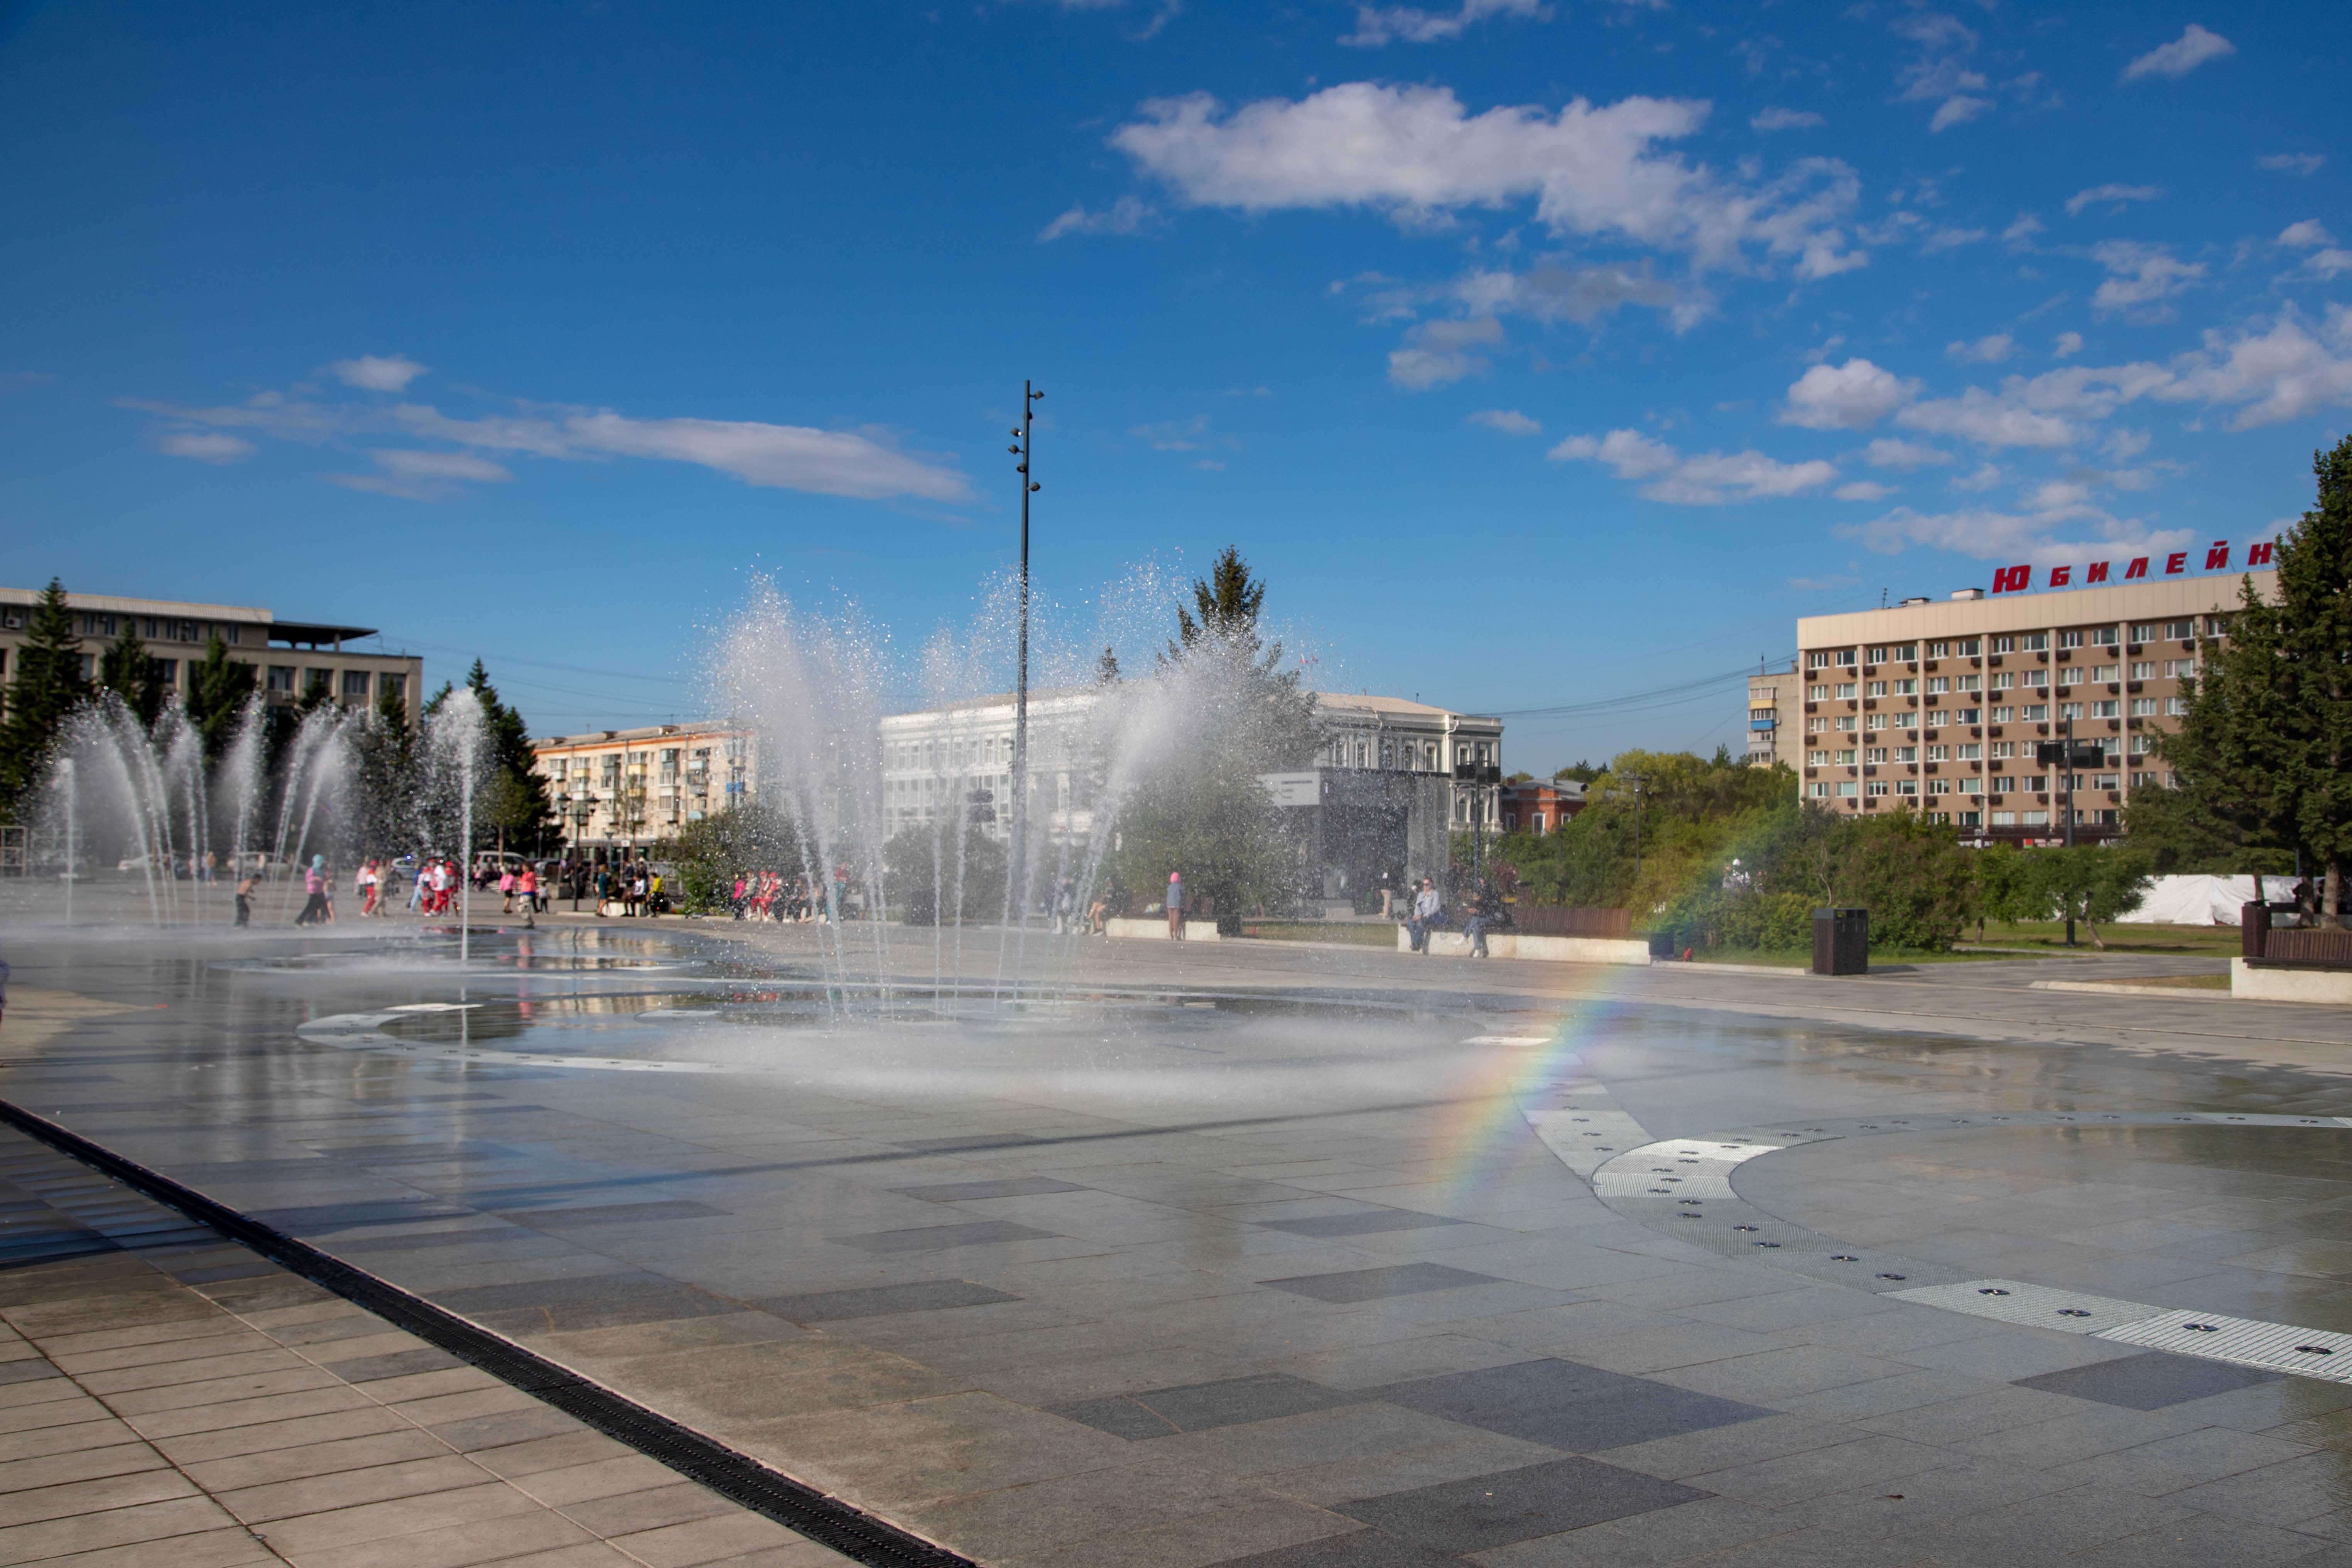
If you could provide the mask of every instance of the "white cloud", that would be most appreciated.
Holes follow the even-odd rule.
[[[1864,480],[1853,482],[1841,486],[1832,492],[1834,499],[1853,502],[1875,502],[1897,492],[1895,489],[1874,481]]]
[[[2055,340],[2053,352],[2054,357],[2065,358],[2080,352],[2084,345],[2084,340],[2079,332],[2069,331],[2058,334]]]
[[[1996,464],[1987,461],[1967,475],[1956,476],[1948,482],[1952,490],[1963,492],[1979,492],[1993,488],[2001,482],[2004,471]]]
[[[413,480],[442,479],[483,482],[510,482],[515,476],[502,465],[469,453],[403,449],[374,451],[369,455],[379,467],[396,478]]]
[[[362,355],[357,358],[336,361],[330,367],[333,374],[347,385],[366,390],[396,393],[404,390],[409,383],[425,373],[427,367],[400,354],[389,356]]]
[[[2303,270],[2311,275],[2323,279],[2330,279],[2352,270],[2352,249],[2333,247],[2315,253],[2306,258]]]
[[[1994,106],[1990,100],[1964,95],[1955,95],[1945,100],[1930,121],[1930,132],[1938,132],[1954,125],[1960,124],[1978,117]]]
[[[1132,195],[1120,197],[1108,209],[1090,213],[1083,205],[1076,204],[1051,222],[1037,237],[1039,243],[1046,243],[1070,234],[1131,236],[1140,232],[1157,215],[1151,207]]]
[[[1155,449],[1179,451],[1201,450],[1212,444],[1207,437],[1208,416],[1199,415],[1187,421],[1150,424],[1132,427],[1129,433],[1143,439]]]
[[[1958,397],[1931,400],[1903,410],[1897,421],[1909,427],[1940,435],[1954,436],[1990,447],[2054,447],[2070,445],[2080,434],[2067,420],[2020,405],[2017,402],[1971,386]]]
[[[1423,324],[1412,333],[1408,344],[1390,353],[1389,379],[1397,385],[1412,390],[1424,390],[1475,375],[1485,375],[1491,368],[1490,362],[1474,349],[1501,343],[1504,336],[1499,322],[1490,316],[1465,321],[1441,321]]]
[[[1475,272],[1456,281],[1451,289],[1464,307],[1479,315],[1515,310],[1549,322],[1565,319],[1589,328],[1627,304],[1647,305],[1666,314],[1674,330],[1680,333],[1704,318],[1714,302],[1706,290],[1657,277],[1649,258],[1637,267],[1606,264],[1576,267],[1545,260],[1518,274],[1502,268]]]
[[[2123,71],[2123,79],[2127,81],[2152,75],[2178,78],[2210,59],[2235,54],[2235,47],[2227,39],[2192,22],[2179,39],[2159,47],[2132,60]]]
[[[127,397],[119,403],[177,421],[315,444],[345,437],[389,433],[479,451],[520,452],[557,460],[579,461],[622,456],[678,461],[711,468],[755,485],[867,500],[904,498],[947,502],[970,500],[969,482],[954,468],[898,451],[885,430],[832,431],[761,422],[691,418],[635,419],[609,411],[569,409],[467,419],[452,417],[429,405],[400,404],[387,410],[371,405],[302,403],[267,392],[241,405],[194,408]],[[415,482],[414,470],[408,478],[360,477],[351,487],[381,490]],[[416,452],[402,461],[418,462],[429,455]],[[450,469],[438,479],[468,477]]]
[[[2204,333],[2205,347],[2174,361],[2178,379],[2155,393],[2160,399],[2242,405],[2229,425],[2237,431],[2294,418],[2327,405],[2352,403],[2352,310],[2331,304],[2317,332],[2308,331],[2294,312],[2284,315],[2263,334],[2242,333],[2233,340],[2214,330]]]
[[[1813,428],[1865,429],[1916,395],[1917,383],[1906,383],[1866,359],[1852,358],[1840,367],[1816,363],[1789,388],[1780,422]]]
[[[2307,219],[2290,225],[2278,236],[2275,243],[2290,247],[2307,248],[2332,246],[2335,238],[2328,229],[2316,219]]]
[[[1547,454],[1552,460],[1595,459],[1611,467],[1620,479],[1646,480],[1638,492],[1650,500],[1685,505],[1716,505],[1738,500],[1786,498],[1832,482],[1838,477],[1836,468],[1822,459],[1786,465],[1753,450],[1733,454],[1707,453],[1685,457],[1671,447],[1631,429],[1617,429],[1600,438],[1579,437],[1561,441]]]
[[[2162,187],[2151,185],[2126,185],[2118,184],[2107,184],[2080,191],[2063,205],[2069,216],[2078,216],[2084,207],[2096,204],[2116,204],[2119,211],[2122,204],[2158,200],[2165,194]]]
[[[1541,429],[1540,423],[1517,410],[1498,410],[1476,411],[1467,416],[1467,422],[1486,426],[1508,436],[1523,437],[1538,434]]]
[[[2006,333],[2000,333],[1971,342],[1955,342],[1948,345],[1946,352],[1948,356],[1958,362],[1968,363],[1999,363],[2011,357],[2015,346],[2012,335]]]
[[[1464,0],[1459,11],[1449,14],[1427,12],[1412,6],[1358,6],[1356,31],[1337,40],[1345,47],[1377,47],[1394,40],[1414,43],[1430,43],[1458,37],[1472,25],[1493,16],[1505,16],[1548,21],[1551,13],[1539,0]]]
[[[1905,470],[1926,466],[1950,465],[1958,459],[1941,449],[1896,438],[1877,438],[1870,442],[1864,451],[1864,460],[1872,467]]]
[[[2181,293],[2206,275],[2204,263],[2188,264],[2173,258],[2167,247],[2115,239],[2093,247],[2093,255],[2111,274],[2093,295],[2093,307],[2103,313],[2151,304]]]
[[[1865,523],[1839,525],[1833,531],[1879,553],[1894,554],[1914,546],[1941,549],[1980,560],[2058,564],[2130,554],[2155,554],[2186,546],[2191,537],[2188,530],[2152,530],[2140,521],[2121,520],[2082,501],[2060,501],[2015,512],[1979,508],[1927,515],[1902,506]],[[2074,533],[2071,539],[2057,536],[2062,529]]]
[[[1499,107],[1472,117],[1448,89],[1358,82],[1331,87],[1297,101],[1268,99],[1230,111],[1205,94],[1147,102],[1143,120],[1119,128],[1109,141],[1192,205],[1260,211],[1360,206],[1382,210],[1408,225],[1440,221],[1453,210],[1536,197],[1538,217],[1556,234],[1606,235],[1688,254],[1701,266],[1738,266],[1749,247],[1792,260],[1800,277],[1821,278],[1865,264],[1840,226],[1860,195],[1854,171],[1832,159],[1801,159],[1776,180],[1736,185],[1656,146],[1696,132],[1708,112],[1705,102],[1634,97],[1601,108],[1578,98],[1553,114],[1530,107]]]
[[[2000,237],[2014,249],[2031,249],[2031,236],[2042,232],[2045,226],[2033,214],[2021,213],[2017,219],[2002,232]]]
[[[217,434],[184,432],[162,434],[155,440],[156,449],[163,454],[217,464],[231,462],[250,455],[257,449],[253,444],[236,437]]]
[[[2264,169],[2290,172],[2304,175],[2314,174],[2326,163],[2326,155],[2318,153],[2283,153],[2264,156],[2257,160],[2258,166]]]
[[[1768,107],[1750,119],[1751,129],[1760,132],[1769,132],[1815,127],[1825,123],[1824,117],[1817,112],[1774,107]]]

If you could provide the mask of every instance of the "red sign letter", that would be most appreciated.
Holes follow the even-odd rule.
[[[2136,558],[2129,563],[2125,575],[2126,581],[2146,577],[2149,563],[2148,558]]]
[[[2205,563],[2206,570],[2221,570],[2228,568],[2230,550],[2226,542],[2216,542],[2209,549]]]
[[[2072,566],[2061,566],[2051,570],[2048,585],[2053,588],[2067,586],[2071,579]]]
[[[2025,591],[2030,585],[2031,565],[2018,565],[2011,567],[1995,569],[1992,592],[1999,593]]]
[[[2262,542],[2249,546],[2247,563],[2248,567],[2273,565],[2274,556],[2274,542]]]
[[[2179,574],[2185,571],[2186,552],[2174,552],[2167,557],[2166,574]]]
[[[2109,574],[2109,563],[2105,562],[2092,563],[2086,569],[2085,577],[2086,584],[2095,584],[2107,582]]]

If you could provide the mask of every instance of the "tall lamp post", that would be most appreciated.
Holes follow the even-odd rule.
[[[1638,898],[1641,872],[1642,845],[1642,806],[1643,786],[1647,781],[1643,775],[1626,773],[1616,776],[1632,784],[1636,805],[1635,845],[1635,893]]]
[[[1026,889],[1027,727],[1027,668],[1030,591],[1030,527],[1031,496],[1042,488],[1031,476],[1034,405],[1045,395],[1025,379],[1022,425],[1011,432],[1015,442],[1008,450],[1016,457],[1021,492],[1021,521],[1016,675],[1016,724],[1013,766],[1013,832],[1014,844],[1008,888],[1024,924],[1027,913]]]

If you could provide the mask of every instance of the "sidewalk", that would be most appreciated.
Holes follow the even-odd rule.
[[[817,1567],[848,1560],[683,1479],[659,1464],[16,1131],[0,1129],[0,1562],[205,1568],[285,1563],[301,1568],[593,1568]]]

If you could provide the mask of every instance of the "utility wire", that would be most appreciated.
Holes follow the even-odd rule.
[[[1516,710],[1490,709],[1471,710],[1499,718],[1565,717],[1604,714],[1645,707],[1670,706],[1696,700],[1734,680],[1745,679],[1750,673],[1745,664],[1736,669],[1674,685],[1580,702]]]

